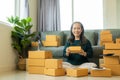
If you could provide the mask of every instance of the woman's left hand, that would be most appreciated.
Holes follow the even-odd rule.
[[[83,51],[79,53],[80,55],[85,56],[87,55],[87,53]]]

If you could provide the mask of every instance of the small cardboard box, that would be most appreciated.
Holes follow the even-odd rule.
[[[116,44],[120,44],[120,38],[116,38]]]
[[[105,67],[111,69],[112,73],[112,75],[116,76],[120,76],[120,64],[118,65],[105,64],[100,64],[101,67]]]
[[[44,74],[44,67],[31,66],[28,66],[28,73],[33,74]]]
[[[105,45],[105,49],[120,49],[120,44],[112,43],[106,43]]]
[[[46,41],[58,41],[58,39],[57,35],[46,35]]]
[[[90,75],[94,77],[111,77],[112,76],[111,69],[107,68],[104,70],[91,69],[90,73],[92,73]]]
[[[33,59],[31,58],[36,59],[34,58],[39,59],[43,59],[52,58],[52,52],[50,51],[29,51],[28,59],[29,58]]]
[[[102,30],[100,33],[100,35],[104,35],[109,34],[112,32],[109,30]]]
[[[71,76],[75,77],[86,76],[88,75],[88,69],[86,68],[67,68],[66,70],[67,76]]]
[[[100,41],[112,41],[112,34],[102,34],[104,35],[100,35]]]
[[[69,49],[71,53],[76,53],[83,52],[82,48],[80,47],[82,46],[70,46]]]
[[[120,56],[120,50],[103,50],[103,54],[110,54],[111,53],[115,55],[113,56]]]
[[[52,76],[64,76],[65,74],[65,69],[62,68],[58,69],[49,69],[45,68],[44,70],[44,74]]]
[[[62,68],[62,61],[64,60],[60,59],[46,59],[45,62],[45,68],[49,68],[54,69]]]
[[[120,64],[120,61],[119,56],[105,56],[103,58],[104,60],[104,64],[114,64],[112,65],[116,64]]]
[[[41,66],[42,67],[43,66],[44,68],[45,64],[45,59],[28,59],[28,66]]]
[[[60,46],[60,41],[42,41],[44,47],[45,46]]]

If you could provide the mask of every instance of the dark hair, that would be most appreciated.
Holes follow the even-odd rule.
[[[70,34],[71,34],[69,39],[67,40],[71,43],[73,43],[73,42],[75,39],[75,37],[72,32],[73,25],[77,23],[81,25],[80,26],[82,30],[80,37],[80,39],[82,44],[86,43],[87,40],[85,36],[84,35],[84,28],[82,24],[83,23],[78,22],[74,22],[71,26]]]

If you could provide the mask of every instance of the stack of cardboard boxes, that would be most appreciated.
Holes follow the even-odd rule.
[[[108,30],[104,30],[100,32],[100,45],[103,46],[104,46],[105,43],[113,43],[112,36],[111,32]]]
[[[107,44],[109,43],[105,44],[105,50],[103,50],[103,54],[113,54],[110,56],[104,56],[103,58],[104,62],[105,63],[100,65],[103,66],[107,68],[110,68],[112,72],[112,75],[120,75],[120,41],[119,43],[120,39],[116,39],[116,43],[111,43]]]
[[[52,58],[52,54],[51,51],[29,51],[28,62],[27,60],[28,65],[27,63],[28,67],[27,65],[28,69],[29,74],[30,73],[37,74],[44,74],[45,62],[46,59],[51,58]]]
[[[41,42],[43,43],[43,46],[60,46],[60,40],[59,36],[55,35],[46,35],[46,40]]]
[[[65,75],[65,69],[62,68],[62,60],[60,59],[52,59],[52,55],[51,51],[29,51],[28,66],[28,73],[37,74],[42,74],[54,76],[61,76]]]

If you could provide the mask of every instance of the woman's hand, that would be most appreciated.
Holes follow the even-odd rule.
[[[70,52],[69,48],[66,48],[66,56],[69,56]]]
[[[87,55],[86,51],[85,53],[83,49],[79,54],[83,56],[86,56]]]

